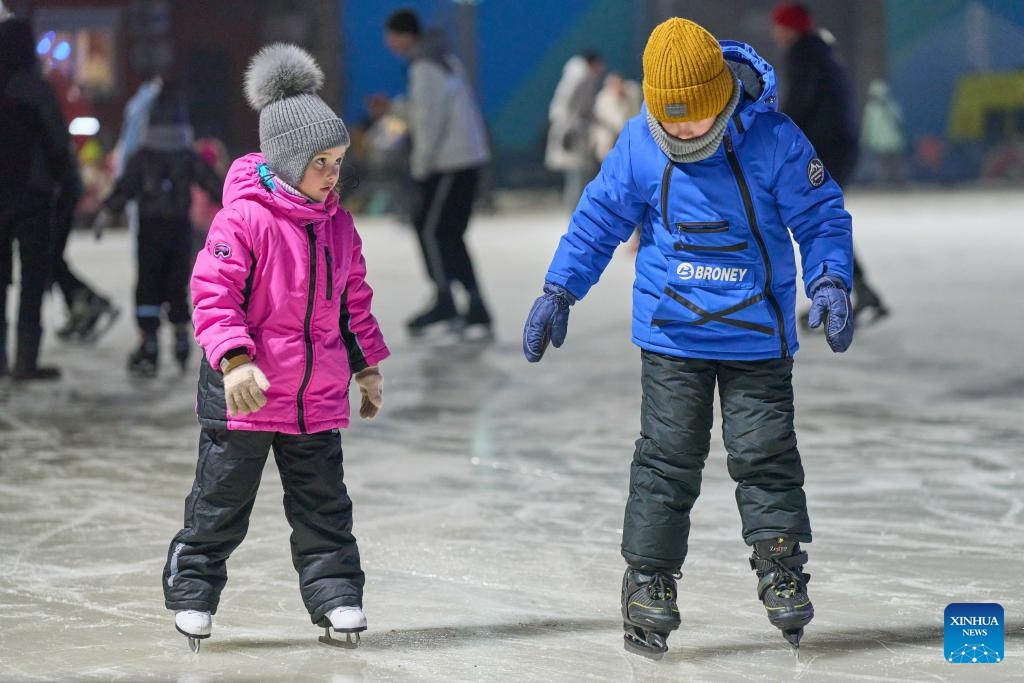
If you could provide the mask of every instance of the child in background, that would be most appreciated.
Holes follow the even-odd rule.
[[[188,280],[193,261],[191,211],[191,188],[194,183],[200,185],[214,202],[220,203],[222,181],[208,164],[192,150],[193,135],[183,97],[171,84],[165,83],[151,110],[149,123],[138,149],[128,160],[124,171],[111,194],[104,202],[106,210],[97,221],[98,226],[109,221],[109,212],[121,212],[130,199],[138,202],[139,224],[137,251],[136,317],[140,340],[138,348],[129,355],[128,372],[137,377],[153,378],[158,372],[158,332],[164,305],[169,322],[174,326],[176,359],[184,374],[192,346],[192,330],[189,321]]]
[[[645,107],[627,125],[573,214],[547,274],[543,295],[535,302],[526,322],[522,346],[529,362],[539,361],[549,342],[558,348],[565,340],[570,306],[587,294],[609,262],[616,247],[641,225],[633,295],[632,341],[642,348],[641,432],[633,457],[621,552],[627,564],[621,593],[626,649],[658,659],[665,653],[667,635],[681,624],[675,583],[687,554],[691,511],[700,491],[702,470],[709,453],[715,386],[719,389],[729,473],[735,481],[743,540],[754,549],[749,563],[758,576],[757,592],[772,622],[795,647],[814,613],[802,568],[808,557],[799,544],[812,541],[795,432],[792,371],[797,342],[795,321],[796,271],[791,234],[801,247],[805,291],[812,300],[811,327],[823,324],[832,351],[844,352],[853,340],[853,321],[848,293],[852,274],[851,220],[839,189],[796,124],[777,111],[773,68],[744,43],[716,40],[703,27],[675,17],[654,28],[643,54]]]
[[[353,635],[367,628],[362,608],[364,577],[352,528],[352,506],[343,479],[340,429],[349,425],[349,382],[353,374],[362,394],[361,418],[374,418],[382,403],[382,379],[377,365],[390,354],[370,309],[372,292],[365,279],[366,267],[352,216],[340,206],[335,188],[350,138],[342,121],[315,93],[323,83],[323,73],[310,55],[294,45],[274,44],[255,55],[246,76],[245,91],[251,105],[260,112],[260,154],[249,154],[233,162],[225,184],[224,207],[215,217],[204,249],[199,253],[191,281],[196,337],[205,352],[200,371],[197,411],[202,428],[195,482],[185,504],[185,525],[171,541],[163,577],[166,608],[176,611],[175,624],[194,650],[209,634],[226,578],[226,561],[245,535],[266,458],[272,447],[283,483],[285,513],[291,528],[292,561],[300,577],[300,592],[313,623]]]

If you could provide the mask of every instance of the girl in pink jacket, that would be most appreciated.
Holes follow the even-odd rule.
[[[260,114],[260,154],[249,154],[233,162],[224,186],[224,208],[215,216],[204,250],[198,255],[191,281],[196,337],[205,353],[199,380],[197,412],[202,427],[196,478],[185,504],[185,525],[171,541],[163,577],[166,608],[176,611],[176,626],[196,652],[201,639],[208,638],[226,576],[225,562],[244,537],[266,457],[272,447],[283,480],[285,514],[291,526],[292,561],[300,576],[300,593],[315,625],[341,632],[357,635],[367,627],[361,607],[364,578],[352,529],[352,505],[344,485],[340,428],[349,425],[349,379],[354,377],[362,393],[361,418],[373,418],[382,404],[382,379],[377,365],[390,354],[371,311],[371,296],[359,235],[334,191],[349,138],[343,123],[316,94],[324,74],[309,54],[294,45],[275,44],[262,49],[251,61],[245,83],[247,99]]]

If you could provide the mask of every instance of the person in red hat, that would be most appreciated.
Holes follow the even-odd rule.
[[[819,29],[807,7],[800,3],[785,2],[776,6],[771,13],[773,39],[785,55],[784,77],[788,86],[781,108],[803,131],[814,147],[830,175],[840,186],[844,186],[853,173],[857,162],[859,134],[853,92],[848,73]],[[852,298],[858,323],[868,323],[887,316],[889,311],[876,291],[868,284],[861,263],[855,256]]]

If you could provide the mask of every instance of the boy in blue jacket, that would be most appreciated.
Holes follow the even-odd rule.
[[[645,107],[627,126],[577,206],[547,274],[543,294],[532,307],[524,329],[523,350],[529,362],[539,362],[549,342],[559,348],[566,337],[569,308],[594,286],[617,246],[641,226],[633,298],[632,339],[642,350],[641,434],[634,453],[621,552],[627,563],[621,595],[626,649],[659,659],[665,652],[667,635],[680,625],[675,584],[686,556],[691,510],[698,495],[709,446],[716,383],[722,407],[724,440],[746,543],[754,549],[749,563],[759,578],[757,592],[772,622],[795,648],[813,614],[802,569],[808,555],[799,546],[812,540],[795,434],[792,377],[793,356],[798,347],[795,322],[796,272],[791,236],[800,244],[805,291],[812,301],[810,326],[823,325],[832,351],[845,352],[854,337],[849,292],[852,272],[851,216],[844,210],[842,193],[798,127],[777,111],[773,69],[746,44],[717,40],[692,21],[673,17],[653,30],[643,54]]]

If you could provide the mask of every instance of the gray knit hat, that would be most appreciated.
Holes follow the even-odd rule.
[[[245,78],[245,94],[251,106],[260,113],[259,132],[261,150],[270,169],[290,185],[297,187],[309,162],[317,153],[335,146],[349,146],[350,140],[343,122],[315,92],[322,86],[324,78],[323,72],[309,53],[296,45],[276,43],[262,48],[251,60]]]

